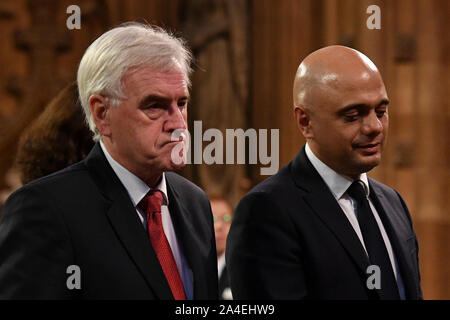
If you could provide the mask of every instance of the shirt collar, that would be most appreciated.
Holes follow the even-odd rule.
[[[314,154],[310,148],[308,143],[306,143],[305,150],[307,156],[313,166],[317,171],[331,191],[336,199],[340,199],[346,192],[354,180],[338,173],[332,169],[324,163]],[[366,173],[362,173],[359,178],[363,185],[368,198],[370,192],[367,175]]]
[[[159,183],[155,188],[151,188],[143,181],[119,163],[110,155],[108,151],[104,145],[103,141],[100,141],[100,145],[109,163],[123,185],[126,189],[135,207],[150,190],[160,190],[163,195],[163,205],[168,206],[168,202],[166,181],[164,171],[162,177]]]

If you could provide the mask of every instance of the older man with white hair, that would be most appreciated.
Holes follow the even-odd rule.
[[[178,299],[217,299],[217,265],[213,221],[208,198],[202,190],[172,171],[184,165],[173,156],[173,148],[184,141],[173,140],[174,133],[186,130],[189,79],[191,54],[182,41],[160,28],[134,23],[119,26],[103,34],[89,46],[80,62],[77,79],[81,103],[96,144],[85,160],[61,171],[34,181],[12,194],[5,204],[0,222],[0,299]]]

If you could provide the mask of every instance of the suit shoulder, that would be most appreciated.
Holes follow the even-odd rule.
[[[275,194],[273,195],[281,194],[285,194],[287,191],[292,189],[295,185],[290,173],[289,168],[289,164],[279,170],[279,172],[269,177],[260,183],[255,186],[249,191],[247,195],[256,194]]]
[[[249,208],[254,206],[258,208],[267,207],[281,207],[283,203],[289,203],[290,199],[297,189],[290,173],[289,164],[279,170],[279,172],[274,175],[269,177],[252,188],[239,202],[238,207],[242,208],[247,207]]]
[[[168,182],[170,186],[176,189],[182,193],[182,194],[186,194],[192,196],[199,196],[207,198],[206,193],[198,186],[192,182],[178,174],[174,172],[166,172],[165,174],[167,182]]]
[[[391,191],[395,190],[390,187],[386,185],[379,181],[372,178],[368,178],[369,182],[375,186],[380,188],[388,190],[393,190]]]
[[[371,185],[376,191],[381,192],[387,197],[390,199],[397,199],[397,200],[401,199],[401,197],[399,193],[394,189],[378,181],[371,178],[369,178],[369,182]]]
[[[24,185],[10,195],[4,204],[1,217],[4,221],[6,220],[20,222],[27,221],[31,219],[35,221],[40,220],[45,220],[47,225],[49,224],[48,220],[63,216],[61,208],[67,207],[71,207],[71,201],[75,202],[79,201],[77,197],[72,197],[77,186],[72,182],[76,180],[76,172],[83,172],[82,168],[78,166],[72,166],[49,175],[34,180]],[[60,204],[63,202],[66,206]]]
[[[9,198],[25,193],[30,194],[39,194],[42,196],[49,195],[54,192],[51,191],[58,192],[75,188],[80,185],[80,181],[86,181],[90,180],[90,176],[83,162],[79,162],[66,168],[46,176],[41,177],[26,184],[11,194]]]
[[[23,187],[27,187],[31,188],[38,187],[42,187],[48,185],[52,185],[56,183],[63,182],[65,183],[68,179],[71,179],[77,176],[83,175],[83,173],[89,174],[83,162],[79,162],[68,167],[50,174],[37,179],[30,182]]]

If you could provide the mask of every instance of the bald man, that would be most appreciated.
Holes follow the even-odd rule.
[[[237,299],[422,299],[418,259],[418,243],[406,204],[396,191],[368,177],[366,173],[379,164],[388,131],[388,97],[381,75],[372,61],[360,52],[343,46],[329,46],[313,52],[301,62],[295,77],[293,91],[295,121],[307,142],[294,159],[276,174],[257,186],[246,195],[238,205],[227,241],[227,262],[233,296]]]

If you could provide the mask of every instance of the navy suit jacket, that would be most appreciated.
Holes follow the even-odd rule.
[[[377,298],[377,294],[366,286],[368,276],[366,272],[369,262],[362,245],[347,218],[329,189],[308,159],[303,148],[293,160],[276,174],[255,187],[239,202],[227,240],[227,264],[233,297],[239,299],[366,299]],[[400,195],[394,190],[372,179],[369,179],[371,199],[379,214],[388,235],[397,259],[405,287],[407,299],[422,299],[418,259],[418,245],[408,209]]]
[[[97,143],[85,160],[54,174],[44,177],[26,185],[11,195],[3,207],[3,213],[0,219],[0,299],[158,299],[171,300],[173,296],[151,244],[126,190],[110,166],[100,147]],[[177,237],[193,275],[194,299],[218,299],[217,260],[212,215],[208,198],[202,190],[177,174],[168,172],[166,176],[169,201],[169,209]],[[79,266],[81,273],[81,289],[68,289],[66,282],[71,273],[66,272],[69,265]]]

